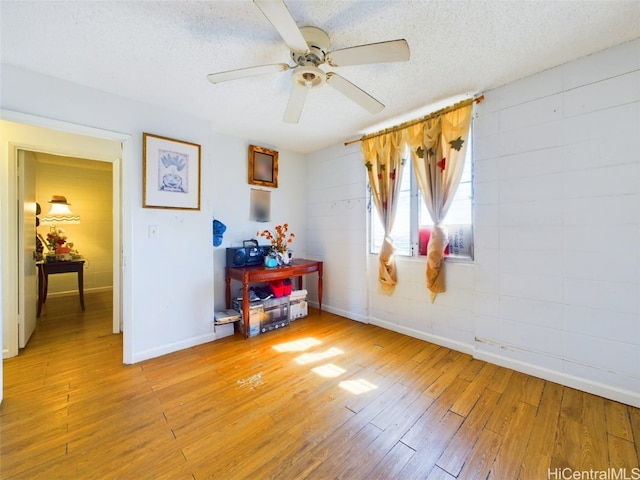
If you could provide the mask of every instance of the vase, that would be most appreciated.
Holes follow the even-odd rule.
[[[293,257],[293,252],[289,250],[288,250],[283,253],[278,251],[277,256],[279,265],[288,265],[291,261]]]

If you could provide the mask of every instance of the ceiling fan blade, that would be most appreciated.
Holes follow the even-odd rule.
[[[214,84],[226,81],[239,79],[254,76],[285,71],[291,68],[288,64],[280,63],[282,64],[274,64],[250,67],[215,73],[209,74],[207,77],[210,82]]]
[[[286,6],[282,0],[254,0],[254,2],[263,13],[278,32],[290,50],[296,53],[305,54],[309,51],[307,43]]]
[[[284,117],[284,121],[288,123],[298,123],[305,101],[307,93],[309,89],[294,83],[292,89],[287,105]]]
[[[334,88],[372,114],[378,113],[383,110],[385,106],[370,95],[355,85],[337,74],[330,72],[327,74],[327,78],[326,82]]]
[[[391,62],[408,61],[410,57],[410,50],[407,41],[403,39],[389,41],[362,45],[338,50],[331,52],[327,55],[327,63],[334,67]]]

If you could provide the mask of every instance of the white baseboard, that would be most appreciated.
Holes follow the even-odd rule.
[[[370,318],[370,323],[377,326],[429,342],[471,355],[473,352],[473,345],[466,344],[466,343],[431,334],[414,329],[406,327],[383,320],[375,318]]]
[[[188,348],[213,341],[222,338],[214,332],[211,332],[203,335],[164,345],[160,347],[137,352],[133,356],[133,363],[135,363],[164,355]]]
[[[347,311],[329,306],[323,305],[322,311],[324,311],[363,323],[369,323],[367,317],[363,315],[357,315]],[[314,307],[314,308],[318,309],[318,303],[313,301],[308,301],[309,305]]]

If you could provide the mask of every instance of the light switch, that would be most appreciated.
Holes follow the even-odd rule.
[[[157,238],[159,235],[159,226],[157,225],[150,225],[148,229],[148,232],[149,238]]]

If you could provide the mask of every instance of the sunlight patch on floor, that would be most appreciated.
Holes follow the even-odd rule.
[[[322,342],[312,337],[307,337],[309,338],[305,338],[273,346],[274,349],[279,352],[295,352],[308,350],[310,348],[321,344]]]
[[[295,362],[301,365],[303,365],[315,362],[333,357],[344,353],[345,352],[335,347],[331,347],[331,348],[323,352],[311,353],[306,353],[301,355],[294,359]]]
[[[326,364],[310,369],[315,373],[323,377],[330,378],[338,377],[347,371],[333,364]]]
[[[364,379],[359,379],[357,380],[351,380],[340,382],[339,386],[353,394],[358,395],[378,388],[376,385]]]

